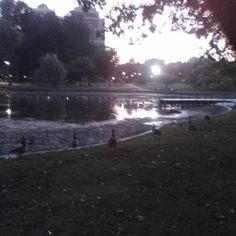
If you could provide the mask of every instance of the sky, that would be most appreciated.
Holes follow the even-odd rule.
[[[151,34],[143,40],[139,41],[135,40],[140,36],[140,32],[136,31],[129,32],[124,36],[118,37],[110,33],[106,33],[106,39],[105,41],[107,46],[114,48],[117,52],[120,59],[120,63],[125,63],[132,59],[136,62],[143,62],[149,59],[153,58],[157,58],[162,59],[167,63],[181,61],[186,61],[192,57],[196,57],[203,54],[206,47],[208,47],[208,40],[204,39],[199,40],[193,35],[188,35],[182,32],[170,32],[170,23],[167,17],[161,18],[165,20],[166,28],[160,33]],[[44,3],[51,9],[55,11],[57,15],[62,16],[66,15],[70,11],[77,7],[78,5],[76,0],[22,0],[26,3],[31,7],[35,8],[40,4]],[[103,15],[103,12],[100,12],[100,15]],[[130,45],[130,41],[132,41],[132,45]]]

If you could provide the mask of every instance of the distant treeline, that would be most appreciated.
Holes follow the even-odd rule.
[[[156,59],[152,59],[147,61],[143,64],[135,63],[128,63],[117,67],[116,72],[120,78],[128,82],[137,82],[143,84],[150,82],[156,83],[158,89],[174,89],[176,84],[177,85],[183,88],[191,88],[195,90],[234,91],[236,90],[236,62],[223,60],[217,61],[210,58],[194,58],[186,62],[181,62],[166,64],[161,60]],[[158,65],[160,67],[161,71],[160,75],[153,75],[150,68],[154,65]]]

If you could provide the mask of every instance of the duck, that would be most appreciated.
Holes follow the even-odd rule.
[[[77,137],[75,132],[74,131],[73,136],[72,147],[75,148],[78,146]]]
[[[190,115],[188,118],[188,121],[189,127],[192,123],[192,119]]]
[[[110,140],[108,142],[108,146],[111,147],[116,146],[117,142],[116,138],[115,137],[115,129],[112,129],[112,134]]]
[[[26,141],[24,135],[20,141],[19,140],[19,145],[15,148],[10,151],[11,154],[22,154],[26,152]]]
[[[155,123],[154,125],[153,123],[152,128],[153,135],[160,135],[161,137],[162,134],[160,130],[156,128]]]

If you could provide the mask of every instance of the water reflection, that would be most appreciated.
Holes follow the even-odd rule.
[[[80,123],[92,121],[104,121],[114,119],[119,120],[139,118],[158,118],[158,112],[156,108],[156,101],[154,97],[137,97],[139,96],[131,97],[127,96],[97,95],[83,95],[77,96],[60,95],[20,96],[8,96],[5,94],[0,94],[0,118],[23,119],[44,120],[73,122]]]
[[[158,113],[156,109],[154,108],[149,109],[141,108],[137,108],[133,109],[129,108],[127,109],[123,103],[121,106],[114,105],[114,109],[116,113],[116,119],[118,120],[131,119],[135,119],[140,118],[140,119],[148,117],[154,119],[158,117]]]

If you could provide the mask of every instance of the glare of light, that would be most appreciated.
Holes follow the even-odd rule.
[[[151,71],[154,76],[156,76],[160,75],[161,71],[161,69],[158,65],[154,65],[152,66],[151,67]]]
[[[154,119],[158,117],[159,115],[156,110],[155,108],[149,110],[141,109],[143,108],[134,109],[130,112],[128,113],[126,109],[124,108],[124,104],[121,105],[123,106],[115,106],[114,109],[116,113],[116,119],[118,120],[133,119],[137,119],[150,118]]]
[[[10,108],[9,107],[6,111],[7,114],[10,115],[12,114],[12,112]]]
[[[10,62],[5,60],[6,61],[3,61],[5,65],[9,66],[10,64]]]

